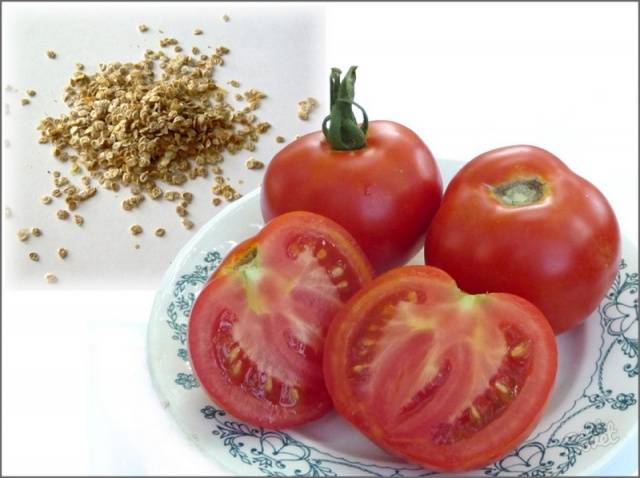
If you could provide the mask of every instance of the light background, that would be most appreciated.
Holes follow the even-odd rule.
[[[175,210],[177,202],[145,200],[139,207],[127,212],[121,208],[121,201],[132,194],[127,187],[116,193],[98,188],[98,194],[74,211],[86,218],[83,227],[56,218],[55,211],[66,206],[61,197],[45,207],[39,199],[53,189],[51,171],[58,170],[80,186],[80,176],[69,175],[69,163],[62,163],[51,156],[52,144],[39,144],[38,122],[46,115],[57,116],[69,110],[60,98],[77,62],[84,63],[88,75],[96,72],[99,63],[141,61],[147,48],[158,50],[160,38],[175,37],[188,55],[195,45],[206,55],[222,44],[231,49],[223,66],[215,68],[214,77],[219,85],[229,91],[228,100],[239,111],[246,103],[233,99],[234,93],[256,88],[268,95],[256,113],[259,119],[272,123],[272,128],[261,137],[254,152],[243,151],[227,156],[222,168],[231,185],[243,194],[260,185],[262,171],[245,169],[245,160],[254,157],[266,163],[281,146],[274,139],[279,134],[291,141],[298,134],[314,130],[316,123],[300,121],[297,116],[297,101],[309,95],[321,98],[324,88],[325,64],[316,60],[324,56],[324,25],[322,16],[312,13],[318,8],[255,6],[188,5],[178,8],[170,4],[121,6],[116,4],[83,3],[76,5],[64,4],[35,7],[29,4],[7,4],[3,32],[3,101],[9,108],[9,115],[4,112],[3,144],[4,192],[6,205],[13,212],[3,235],[7,251],[5,268],[9,282],[15,287],[48,288],[43,276],[46,271],[54,271],[59,278],[58,288],[155,288],[173,257],[201,225],[223,208],[211,205],[213,176],[190,181],[182,187],[167,187],[162,189],[191,191],[195,197],[188,216],[197,226],[191,231],[184,229]],[[22,243],[16,239],[16,228],[39,226],[44,235]],[[38,92],[28,106],[20,106],[26,87]],[[62,245],[69,250],[69,257],[62,262],[54,252]],[[145,231],[136,237],[130,234],[129,226],[138,223]],[[36,264],[27,258],[27,252],[33,250],[40,254],[41,260]],[[160,239],[152,233],[159,226],[168,232]],[[44,54],[50,48],[59,55],[53,61]],[[240,88],[229,87],[226,82],[233,79],[240,81]],[[142,22],[151,29],[142,34],[137,27]],[[201,36],[192,34],[196,26],[205,31]],[[226,24],[221,17],[225,12],[232,18]],[[6,92],[6,84],[19,91]],[[173,47],[163,50],[174,56]]]
[[[326,9],[326,59],[321,53],[322,42],[298,36],[280,40],[296,51],[316,51],[317,57],[306,58],[270,52],[263,55],[283,55],[285,67],[305,64],[301,76],[309,87],[296,90],[295,82],[290,84],[292,97],[259,111],[288,137],[296,133],[290,104],[308,93],[324,98],[328,67],[358,64],[357,101],[366,108],[371,118],[396,120],[416,130],[438,158],[466,161],[487,150],[508,144],[529,143],[547,148],[602,190],[615,208],[623,233],[637,244],[638,190],[638,95],[637,4],[464,4],[448,4],[327,4]],[[192,447],[161,408],[151,386],[146,366],[145,333],[155,285],[172,256],[164,256],[175,243],[165,242],[166,250],[153,250],[153,265],[137,286],[130,281],[94,290],[64,290],[64,281],[54,287],[24,290],[30,276],[9,271],[15,260],[9,255],[20,220],[30,225],[26,210],[7,202],[14,211],[13,218],[3,220],[3,398],[3,474],[224,474]],[[212,25],[233,29],[245,22],[259,29],[262,22],[248,18],[288,19],[294,4],[260,5],[265,14],[256,13],[257,5],[162,5],[170,14],[155,10],[159,6],[112,4],[103,12],[96,6],[89,22],[71,12],[80,6],[65,3],[63,19],[49,6],[3,4],[3,111],[6,83],[25,88],[36,84],[39,95],[30,106],[54,97],[70,71],[62,67],[58,76],[40,57],[47,48],[57,49],[63,63],[65,51],[94,52],[96,61],[122,58],[123,54],[138,58],[136,24],[163,25],[166,36],[177,35],[189,46],[193,27]],[[35,197],[21,193],[39,183],[17,183],[9,162],[52,161],[47,150],[28,157],[10,157],[7,153],[34,143],[33,122],[40,118],[31,110],[28,120],[16,120],[23,111],[14,97],[8,115],[3,116],[3,136],[14,128],[10,148],[3,147],[3,201],[12,190],[20,198]],[[637,438],[602,473],[637,473]],[[35,23],[30,37],[19,41],[7,33],[21,31],[16,19],[23,8],[22,21]],[[228,45],[235,53],[250,44],[256,33],[250,29]],[[132,241],[123,234],[126,244],[104,245],[102,251],[116,258]],[[248,80],[280,78],[265,66],[258,74],[241,74]],[[86,45],[53,41],[67,36],[85,39]],[[259,143],[266,160],[273,142],[269,137]],[[283,37],[284,26],[261,38]],[[219,16],[230,11],[231,22],[221,25]],[[114,278],[97,269],[91,277]],[[113,216],[123,216],[114,200]],[[6,68],[12,58],[22,67]],[[71,265],[66,271],[70,280],[76,273]],[[40,175],[43,168],[33,166],[33,175]],[[304,71],[321,76],[319,83]],[[35,212],[44,208],[34,202]]]

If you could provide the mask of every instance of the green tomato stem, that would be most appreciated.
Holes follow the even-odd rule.
[[[366,146],[366,138],[368,127],[368,117],[365,110],[354,101],[355,92],[356,66],[351,66],[342,79],[340,78],[341,70],[332,67],[330,78],[330,114],[323,120],[322,127],[325,138],[334,150],[353,150],[360,149]],[[357,107],[363,115],[362,125],[358,125],[352,107]]]

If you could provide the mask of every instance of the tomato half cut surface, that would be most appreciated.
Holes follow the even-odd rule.
[[[522,298],[504,293],[469,295],[461,291],[450,276],[437,268],[426,266],[407,266],[390,271],[375,279],[354,296],[333,321],[326,339],[324,365],[325,381],[337,411],[381,447],[392,453],[431,469],[446,471],[470,470],[489,464],[513,449],[527,437],[539,419],[552,389],[557,369],[557,350],[553,330],[537,308]]]
[[[237,245],[218,268],[195,302],[188,325],[188,345],[193,368],[202,386],[214,401],[234,416],[253,425],[279,428],[296,425],[318,418],[331,409],[331,401],[325,387],[322,371],[322,357],[324,341],[329,324],[343,304],[365,283],[372,279],[372,268],[356,242],[341,226],[326,218],[312,213],[294,212],[280,216],[267,224],[256,236]]]

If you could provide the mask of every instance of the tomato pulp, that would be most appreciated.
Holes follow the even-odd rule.
[[[241,243],[229,253],[195,301],[188,325],[188,345],[193,369],[202,386],[215,402],[236,417],[256,426],[283,427],[304,423],[319,417],[331,409],[331,401],[326,390],[322,373],[322,356],[324,340],[329,323],[345,301],[372,277],[372,269],[365,256],[355,241],[342,227],[327,219],[311,213],[298,212],[280,216],[268,224],[254,237]]]
[[[596,187],[574,173],[554,155],[542,149],[531,146],[511,146],[484,153],[465,165],[452,180],[445,193],[442,204],[429,229],[425,245],[425,259],[428,264],[444,269],[454,278],[463,290],[473,293],[490,292],[509,292],[527,299],[542,310],[557,334],[578,325],[596,309],[615,277],[620,257],[620,236],[615,214],[606,199]]]
[[[553,331],[540,311],[524,299],[505,293],[469,295],[462,292],[445,272],[429,266],[407,266],[387,272],[368,284],[351,299],[331,324],[325,344],[324,369],[326,384],[338,412],[384,449],[428,468],[446,471],[470,470],[491,463],[511,450],[527,437],[541,416],[554,382],[557,368],[557,351]]]

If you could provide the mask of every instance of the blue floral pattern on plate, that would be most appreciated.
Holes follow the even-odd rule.
[[[623,259],[616,278],[609,292],[598,309],[601,330],[599,351],[590,379],[571,407],[543,431],[534,436],[509,454],[481,471],[486,476],[555,476],[569,473],[582,457],[598,446],[599,439],[611,431],[609,425],[589,412],[607,407],[621,414],[633,409],[637,404],[636,392],[638,371],[638,272],[629,270],[627,263]],[[262,474],[280,476],[335,476],[345,474],[367,474],[386,477],[407,476],[415,477],[437,474],[412,465],[396,467],[353,460],[302,442],[285,432],[250,426],[229,418],[224,411],[211,404],[203,404],[200,409],[203,419],[211,421],[211,433],[220,440],[230,456]],[[188,362],[186,347],[186,325],[195,297],[222,258],[219,252],[211,250],[194,270],[179,277],[173,288],[173,299],[166,309],[166,323],[171,337],[178,345],[177,356]],[[626,360],[622,370],[627,378],[622,388],[617,375],[616,386],[609,384],[605,371],[611,355],[622,353]],[[199,386],[193,374],[179,372],[174,381],[176,385],[191,391]]]

